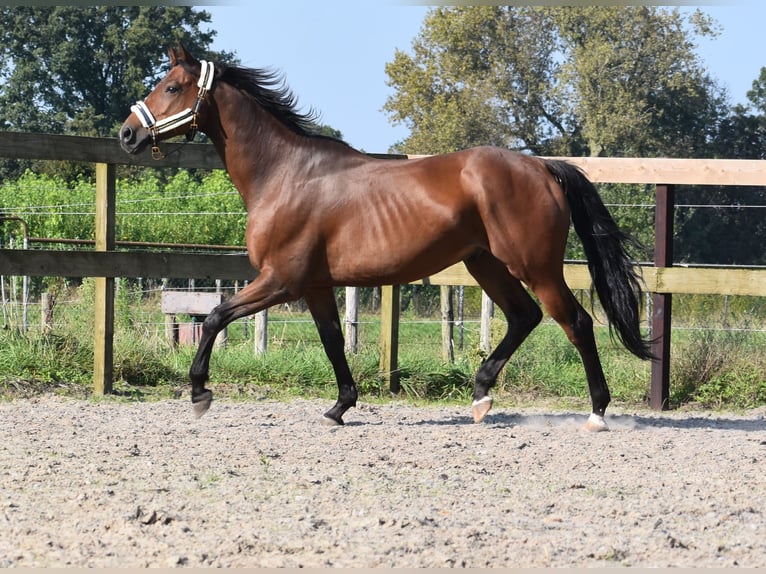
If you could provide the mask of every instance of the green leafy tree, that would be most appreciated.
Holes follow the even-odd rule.
[[[542,155],[695,155],[705,153],[719,119],[725,111],[725,94],[706,73],[694,52],[694,37],[714,34],[713,24],[698,11],[684,17],[680,11],[651,7],[521,7],[473,6],[435,9],[428,14],[410,53],[399,51],[385,69],[394,92],[383,107],[394,123],[405,123],[412,133],[395,148],[410,153],[439,153],[481,144],[499,145]]]
[[[582,126],[582,134],[591,155],[648,157],[653,156],[698,157],[710,154],[711,135],[727,110],[726,94],[708,74],[695,52],[694,38],[716,34],[711,20],[698,11],[685,18],[678,9],[671,10],[643,6],[639,7],[590,7],[555,10],[559,31],[569,54],[560,80],[571,86],[574,96],[575,113]]]
[[[750,102],[750,105],[763,115],[766,114],[766,67],[762,67],[758,78],[753,81],[751,88],[747,93],[747,97]]]
[[[753,265],[766,265],[766,252],[763,247],[766,240],[766,191],[758,187],[683,186],[677,192],[677,204],[693,206],[677,209],[676,222],[677,236],[674,248],[677,260],[690,263],[703,263]],[[759,77],[753,81],[751,90],[747,92],[748,104],[734,106],[729,115],[720,122],[714,144],[714,157],[730,159],[766,159],[766,68],[762,68]]]
[[[141,98],[167,65],[166,48],[182,42],[196,53],[224,60],[232,60],[233,54],[209,52],[215,31],[201,32],[200,25],[210,22],[210,14],[187,7],[131,6],[127,7],[109,6],[76,7],[71,5],[45,7],[8,7],[0,9],[0,41],[3,45],[0,73],[3,88],[0,97],[0,127],[7,130],[40,131],[86,135],[111,135],[134,101]]]
[[[428,14],[418,37],[412,43],[412,55],[400,50],[386,67],[390,85],[396,90],[383,107],[395,123],[404,123],[411,129],[410,137],[395,146],[396,151],[408,153],[443,153],[475,145],[486,144],[523,149],[540,154],[555,149],[563,153],[569,150],[577,130],[565,108],[566,95],[555,82],[561,66],[555,55],[560,48],[553,21],[548,11],[529,7],[511,8],[492,6],[436,8]]]
[[[217,60],[232,61],[235,55],[225,52],[213,52],[209,49],[216,32],[202,30],[200,26],[210,22],[210,14],[190,7],[134,6],[42,6],[0,7],[0,130],[40,132],[112,137],[128,113],[131,104],[145,96],[149,89],[166,70],[168,62],[165,49],[182,42],[195,53]],[[35,170],[61,175],[67,179],[90,173],[92,166],[18,160],[0,161],[0,176],[4,179],[18,177],[25,169],[35,166]]]
[[[315,132],[317,134],[332,138],[341,140],[343,139],[343,135],[341,131],[336,129],[329,125],[325,124],[317,124],[315,123],[313,127]]]
[[[716,140],[716,156],[723,158],[756,159],[766,159],[766,67],[762,67],[758,78],[753,81],[751,90],[747,91],[748,104],[744,105],[739,104],[733,107],[730,114],[721,122]]]

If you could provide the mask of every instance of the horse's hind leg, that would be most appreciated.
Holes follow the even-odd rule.
[[[338,387],[338,398],[336,404],[324,414],[325,420],[328,424],[343,425],[342,415],[351,407],[355,406],[358,392],[347,362],[344,349],[344,339],[340,324],[337,306],[332,289],[316,289],[306,293],[304,297],[317,327],[325,352],[333,367]]]
[[[209,367],[210,357],[215,339],[219,332],[236,319],[256,313],[275,304],[285,302],[294,299],[287,292],[282,289],[271,279],[269,274],[262,272],[255,280],[229,300],[219,305],[208,315],[203,323],[199,345],[189,373],[192,387],[192,401],[196,415],[201,417],[209,409],[213,396],[212,392],[204,387],[209,377]]]
[[[474,388],[472,411],[475,422],[481,422],[491,408],[493,402],[488,393],[510,357],[529,334],[539,323],[542,317],[542,313],[539,307],[527,292],[519,280],[512,276],[504,264],[488,252],[483,252],[477,256],[465,261],[467,269],[494,303],[498,305],[505,315],[508,325],[507,332],[499,344],[477,371]]]
[[[588,384],[592,405],[592,412],[585,426],[587,430],[595,431],[608,430],[604,418],[605,411],[610,401],[610,394],[600,361],[595,341],[592,318],[576,299],[562,278],[534,286],[533,291],[537,294],[546,310],[561,326],[581,356]]]

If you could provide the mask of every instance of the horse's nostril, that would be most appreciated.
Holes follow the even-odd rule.
[[[130,142],[133,138],[133,131],[129,126],[125,126],[122,130],[122,140],[125,142]]]

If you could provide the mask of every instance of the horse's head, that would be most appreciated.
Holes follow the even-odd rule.
[[[151,141],[153,157],[158,158],[162,156],[157,146],[158,142],[174,136],[185,135],[189,141],[193,138],[198,128],[198,120],[208,91],[212,87],[214,76],[214,68],[211,62],[199,61],[182,46],[176,50],[171,48],[169,52],[171,67],[169,72],[146,98],[131,107],[131,113],[120,129],[120,145],[128,153],[140,153]]]

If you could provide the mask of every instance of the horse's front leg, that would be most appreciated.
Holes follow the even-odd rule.
[[[357,395],[357,389],[348,365],[344,350],[344,340],[337,307],[332,288],[313,290],[305,294],[305,299],[317,327],[325,352],[333,367],[338,385],[338,398],[336,404],[323,415],[328,424],[343,425],[342,415],[350,408],[356,405]]]
[[[256,313],[273,305],[293,300],[292,296],[275,282],[270,274],[262,272],[255,280],[229,300],[217,306],[206,318],[202,326],[202,332],[197,352],[190,368],[189,374],[192,388],[192,402],[194,406],[194,410],[198,417],[204,415],[210,407],[213,396],[212,392],[204,387],[209,377],[209,368],[210,358],[215,339],[219,332],[236,319]]]

